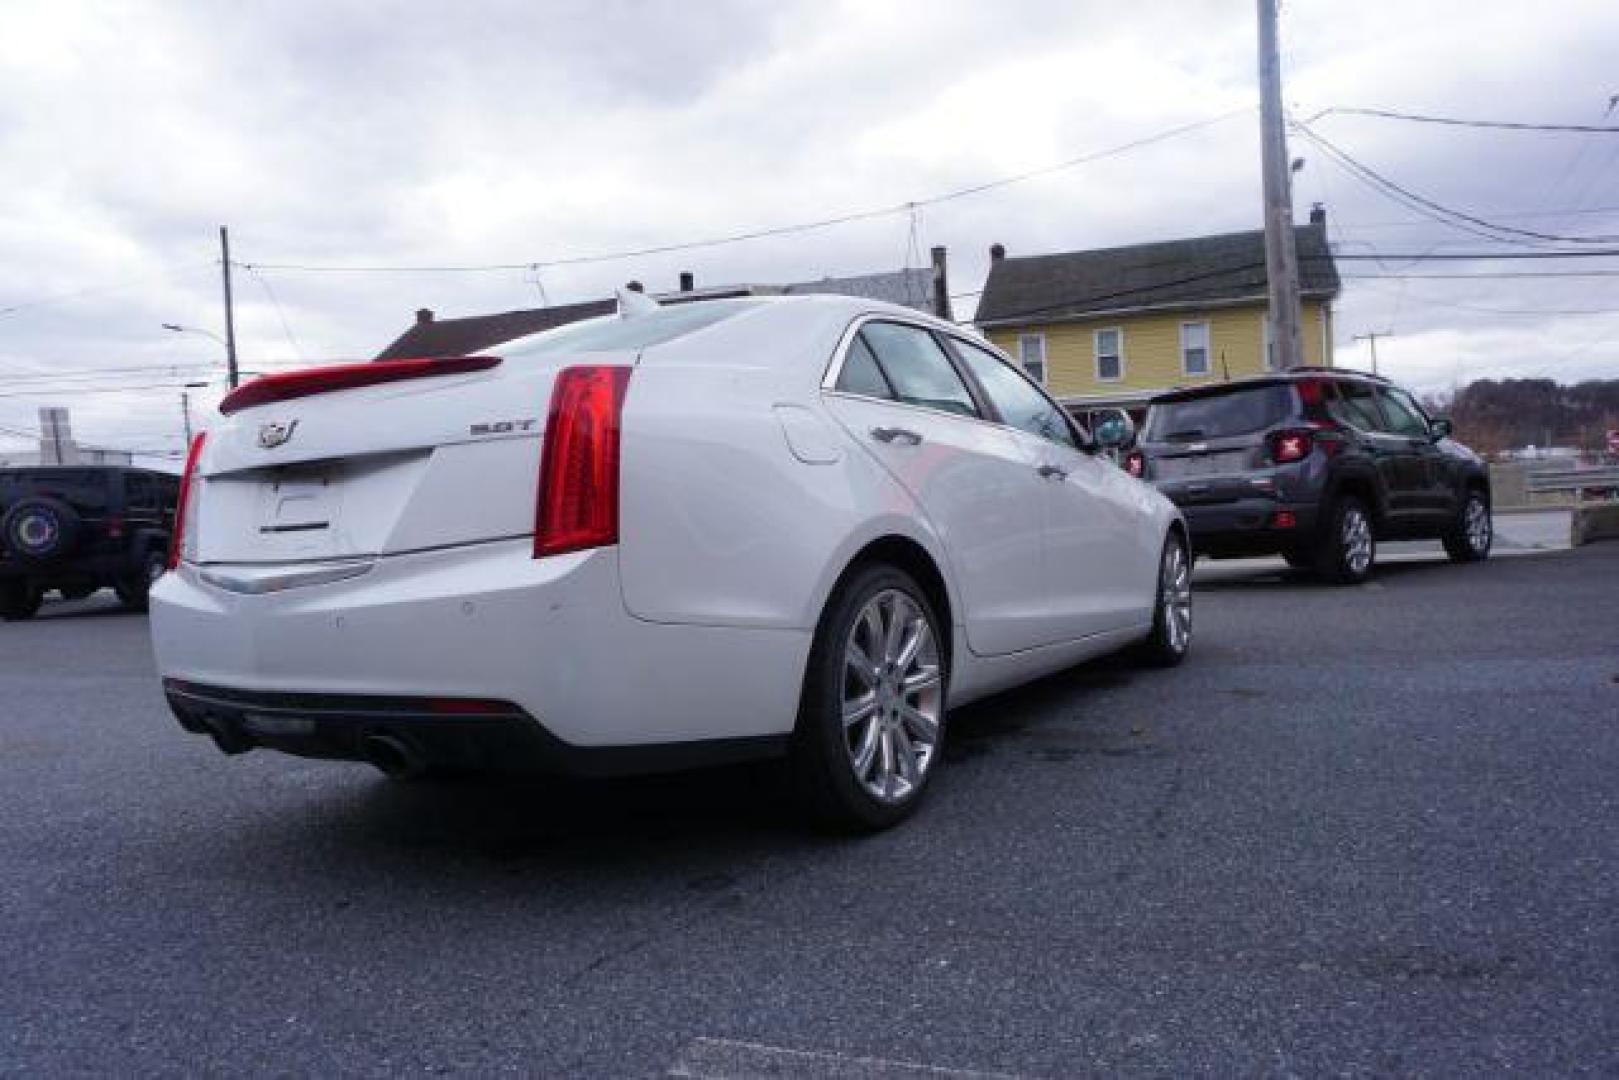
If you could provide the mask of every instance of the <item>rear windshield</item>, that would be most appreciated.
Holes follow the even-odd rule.
[[[699,302],[676,305],[628,319],[616,315],[584,321],[539,334],[525,340],[520,346],[502,351],[509,357],[545,356],[566,353],[639,350],[674,340],[756,307],[762,302],[757,300]]]
[[[1152,441],[1187,441],[1213,439],[1247,434],[1264,430],[1287,418],[1294,406],[1291,387],[1283,383],[1182,400],[1152,403],[1143,438]]]

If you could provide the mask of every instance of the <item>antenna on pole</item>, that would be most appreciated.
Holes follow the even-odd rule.
[[[1353,336],[1351,340],[1356,342],[1364,340],[1369,342],[1373,375],[1380,374],[1379,370],[1377,352],[1377,339],[1395,336],[1390,328]]]

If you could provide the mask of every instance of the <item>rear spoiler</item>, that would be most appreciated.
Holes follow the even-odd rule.
[[[230,392],[219,405],[220,413],[227,415],[254,406],[326,393],[418,378],[458,374],[487,370],[500,364],[503,358],[490,356],[408,359],[340,364],[262,376]]]

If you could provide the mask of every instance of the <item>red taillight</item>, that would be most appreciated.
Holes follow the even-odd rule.
[[[196,467],[206,440],[206,431],[194,435],[189,447],[177,499],[167,563],[168,569],[172,570],[178,567],[181,556],[188,515],[192,502]]]
[[[500,357],[457,357],[440,359],[413,359],[341,364],[263,376],[232,391],[220,404],[220,412],[226,415],[256,405],[416,378],[460,374],[490,369],[501,363]]]
[[[1124,460],[1124,469],[1132,476],[1138,478],[1143,477],[1145,470],[1145,458],[1143,453],[1137,449],[1128,453]]]
[[[1284,431],[1271,434],[1269,442],[1272,460],[1279,465],[1302,460],[1310,454],[1313,444],[1313,437],[1309,432],[1297,431]]]
[[[536,558],[618,542],[620,419],[631,368],[615,366],[580,366],[564,369],[556,377],[543,444],[537,504],[534,554]]]
[[[1295,514],[1290,511],[1279,511],[1272,515],[1271,524],[1273,528],[1282,529],[1291,529],[1297,526],[1297,520]]]
[[[1319,380],[1308,379],[1299,381],[1295,384],[1300,401],[1307,406],[1319,406],[1324,400],[1325,390],[1323,382]]]

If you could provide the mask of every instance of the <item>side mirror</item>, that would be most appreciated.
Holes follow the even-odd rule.
[[[1095,425],[1093,432],[1094,442],[1099,450],[1111,453],[1117,453],[1129,448],[1134,443],[1136,432],[1134,422],[1125,410],[1107,410]]]
[[[1451,420],[1447,418],[1434,418],[1430,423],[1430,430],[1432,437],[1435,441],[1451,437],[1453,430],[1453,425]]]

